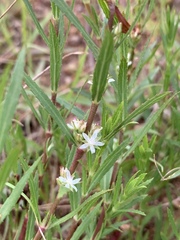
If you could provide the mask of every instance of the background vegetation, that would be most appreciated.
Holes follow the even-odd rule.
[[[17,239],[21,240],[40,239],[112,239],[144,239],[167,240],[180,238],[180,196],[180,163],[180,99],[179,90],[180,34],[178,13],[179,9],[178,1],[153,0],[121,1],[64,1],[60,0],[44,1],[15,1],[12,7],[10,1],[1,0],[0,7],[1,22],[0,43],[0,201],[0,239],[5,240]],[[67,168],[75,179],[82,178],[74,190],[64,185],[60,177],[66,177],[62,167]],[[81,146],[85,143],[84,131],[91,139],[102,142],[103,146],[95,147],[95,154],[89,148],[81,150]],[[118,24],[117,9],[122,13],[121,24]],[[93,138],[95,129],[99,129],[99,137]]]

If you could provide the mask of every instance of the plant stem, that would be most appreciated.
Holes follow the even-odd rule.
[[[94,119],[98,106],[98,104],[93,102],[92,102],[89,115],[87,122],[85,133],[88,134],[89,130],[90,131],[92,123]]]

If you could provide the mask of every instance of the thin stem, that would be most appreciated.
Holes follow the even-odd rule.
[[[47,217],[44,221],[43,225],[45,226],[41,227],[40,225],[41,232],[39,229],[34,238],[34,240],[39,240],[43,237],[42,236],[41,230],[43,232],[45,232],[45,230],[47,226],[49,221],[53,215],[59,203],[60,200],[57,196],[55,200],[53,203],[54,204],[52,204]]]
[[[85,132],[86,134],[90,131],[92,123],[94,119],[98,106],[98,104],[93,102],[92,102],[89,115],[87,122],[86,128]]]
[[[75,231],[79,225],[80,225],[81,221],[75,222],[75,219],[73,224],[72,224],[67,237],[66,236],[66,240],[70,240]]]
[[[102,210],[99,218],[98,221],[95,231],[93,235],[92,240],[93,240],[97,237],[96,236],[101,229],[104,219],[105,215],[105,211],[104,204],[102,206]]]
[[[74,158],[70,168],[70,173],[73,174],[78,164],[78,159],[79,161],[82,157],[84,153],[84,151],[78,148],[77,150]]]
[[[6,10],[0,17],[0,19],[3,18],[3,17],[13,6],[17,1],[18,0],[15,0]]]

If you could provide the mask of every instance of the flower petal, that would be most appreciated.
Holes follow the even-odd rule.
[[[78,148],[81,149],[85,149],[89,147],[89,144],[86,143],[82,145]]]

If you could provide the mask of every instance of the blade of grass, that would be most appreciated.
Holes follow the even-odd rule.
[[[56,123],[60,128],[67,138],[75,144],[75,141],[70,132],[69,129],[66,124],[63,118],[60,113],[53,104],[47,96],[39,87],[27,74],[24,74],[25,79],[24,79],[27,85],[31,90],[35,96],[39,101],[41,104],[46,110],[54,120]]]
[[[155,123],[162,112],[168,105],[173,99],[174,98],[176,94],[171,97],[171,98],[164,102],[160,108],[153,114],[151,114],[147,120],[145,125],[142,130],[139,134],[140,135],[136,136],[136,140],[133,143],[133,144],[123,157],[122,156],[121,163],[130,155],[128,154],[131,154],[138,145],[143,138],[148,132],[154,123]]]
[[[5,202],[0,209],[0,223],[4,220],[7,215],[9,215],[10,211],[12,210],[20,196],[22,192],[24,187],[25,187],[27,181],[33,172],[36,168],[38,164],[41,159],[40,157],[39,159],[35,161],[33,165],[26,171],[24,175],[17,184],[13,190],[11,194],[6,200]]]
[[[51,228],[55,227],[60,224],[65,222],[71,218],[73,217],[87,205],[91,204],[91,202],[98,201],[101,196],[110,191],[112,190],[104,190],[106,191],[102,190],[104,191],[97,192],[84,201],[79,207],[65,216],[60,219],[57,220],[52,223],[49,228]]]
[[[34,12],[31,5],[28,0],[23,0],[24,3],[27,9],[33,20],[35,24],[37,29],[38,29],[39,33],[46,44],[49,46],[49,41],[42,28],[38,21]]]
[[[52,2],[54,2],[66,16],[69,20],[81,33],[84,39],[89,47],[93,53],[94,57],[97,58],[98,54],[98,48],[92,39],[81,24],[80,22],[71,9],[67,4],[65,1],[59,0],[52,0]]]
[[[59,34],[57,37],[57,34],[53,25],[51,21],[50,23],[50,68],[51,84],[51,88],[52,92],[57,92],[58,85],[60,76],[60,61],[61,63],[60,56],[60,48],[59,41],[60,43],[60,38]]]
[[[3,164],[1,165],[0,172],[0,192],[3,189],[4,185],[7,180],[7,177],[8,179],[10,173],[16,165],[18,160],[19,155],[21,151],[19,147],[16,147],[12,149],[11,150],[8,155],[8,156],[5,160]]]
[[[23,77],[24,63],[25,53],[25,49],[23,48],[19,54],[13,71],[10,83],[7,94],[6,94],[3,106],[0,117],[0,143],[0,154],[2,150],[7,136],[8,136],[8,133],[11,123],[13,117],[15,112],[16,106],[18,102],[19,97],[21,90],[21,85]]]
[[[78,227],[74,233],[71,239],[71,240],[75,240],[80,239],[81,235],[86,231],[89,221],[90,222],[95,219],[95,217],[97,214],[101,206],[101,201],[100,203],[96,205],[93,209],[94,210],[89,211],[91,212],[87,214],[85,218],[84,217],[82,222]]]
[[[103,93],[104,93],[107,82],[107,77],[109,69],[109,68],[113,54],[113,37],[111,33],[112,32],[107,31],[104,38],[97,61],[93,77],[92,94],[92,101],[97,102],[97,103],[101,100]]]
[[[117,132],[118,133],[121,128],[130,122],[133,118],[137,116],[141,113],[145,111],[145,110],[149,108],[154,104],[158,102],[168,95],[170,94],[170,92],[167,92],[153,96],[151,99],[149,99],[139,107],[130,114],[129,114],[127,118],[116,127],[109,135],[105,137],[105,140],[107,140],[114,136]]]

